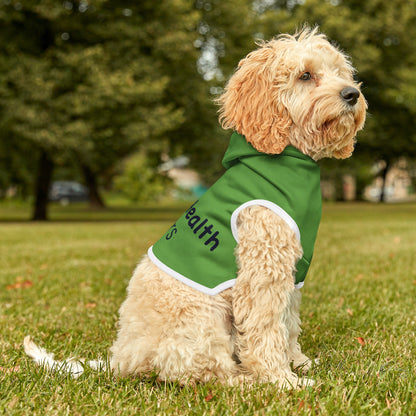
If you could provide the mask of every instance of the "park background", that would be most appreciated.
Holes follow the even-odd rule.
[[[134,203],[162,200],[171,197],[194,197],[222,174],[221,160],[231,134],[218,127],[216,99],[242,57],[255,47],[255,42],[285,32],[293,33],[304,24],[317,25],[334,43],[351,56],[369,106],[369,114],[364,131],[359,134],[354,157],[346,161],[322,161],[323,198],[331,200],[405,200],[412,196],[416,175],[416,9],[414,0],[319,1],[231,0],[98,1],[2,0],[0,10],[0,199],[8,201],[24,201],[32,207],[29,217],[40,220],[48,218],[48,193],[54,181],[70,180],[80,182],[88,189],[90,205],[96,208],[111,204],[111,197],[118,196]]]
[[[220,415],[416,415],[416,316],[416,205],[414,201],[416,150],[416,0],[229,0],[138,0],[132,1],[0,0],[0,413],[10,415],[129,415],[133,414]],[[365,128],[359,135],[355,153],[348,161],[320,161],[325,200],[314,258],[303,292],[301,342],[304,352],[322,362],[307,375],[317,381],[314,388],[283,393],[270,384],[241,389],[210,384],[181,387],[174,383],[158,383],[156,376],[118,380],[108,372],[87,371],[78,379],[37,368],[22,351],[22,339],[27,335],[61,359],[71,355],[93,359],[106,354],[116,335],[117,310],[124,298],[129,278],[140,257],[173,223],[194,198],[222,174],[221,159],[231,134],[219,128],[215,100],[242,57],[255,47],[255,40],[270,38],[281,32],[293,32],[305,23],[319,26],[335,44],[350,55],[370,108]],[[71,180],[88,188],[87,202],[49,202],[50,184]],[[186,173],[185,188],[177,178]],[[374,202],[354,201],[367,197]]]

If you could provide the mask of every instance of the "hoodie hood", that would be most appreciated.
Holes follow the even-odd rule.
[[[262,157],[267,159],[271,162],[273,159],[277,159],[281,156],[289,156],[301,159],[315,163],[312,158],[304,154],[294,147],[289,145],[281,154],[268,154],[257,151],[246,139],[244,136],[236,132],[234,132],[231,137],[230,142],[222,161],[223,166],[228,169],[243,160],[253,157]]]

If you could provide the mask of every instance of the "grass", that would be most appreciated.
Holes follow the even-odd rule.
[[[158,383],[153,379],[114,379],[110,373],[87,370],[79,379],[57,374],[51,375],[34,365],[23,353],[22,342],[25,335],[33,335],[38,344],[55,353],[58,360],[72,354],[90,359],[105,355],[116,335],[117,310],[125,295],[125,289],[136,262],[151,244],[164,232],[183,210],[184,206],[161,206],[135,210],[126,208],[100,213],[98,218],[82,206],[54,207],[51,214],[54,221],[44,224],[26,222],[25,208],[0,207],[0,218],[7,219],[0,227],[0,413],[14,415],[157,415],[412,415],[416,414],[416,311],[416,205],[399,205],[335,204],[325,206],[313,264],[302,292],[304,296],[301,313],[304,331],[301,338],[304,351],[310,356],[320,358],[321,364],[308,374],[318,382],[315,387],[297,391],[280,391],[272,385],[259,385],[250,389],[230,388],[210,384],[180,387],[173,383]]]

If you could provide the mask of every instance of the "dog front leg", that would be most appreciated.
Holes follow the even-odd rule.
[[[295,289],[290,296],[289,303],[286,313],[285,320],[289,333],[289,351],[290,361],[293,362],[293,367],[298,368],[304,373],[310,370],[313,364],[313,363],[318,364],[318,360],[314,360],[314,362],[302,353],[298,338],[301,332],[301,323],[299,315],[299,311],[301,299],[301,292],[299,289]]]
[[[287,310],[295,288],[293,274],[296,262],[302,253],[300,244],[286,222],[266,208],[257,206],[244,209],[239,215],[238,228],[239,244],[236,253],[239,271],[236,283],[233,289],[233,310],[235,322],[237,355],[244,370],[250,378],[254,378],[261,382],[276,382],[279,386],[286,387],[309,384],[308,380],[299,379],[291,370],[290,365],[291,358],[289,340],[289,329],[287,323]]]

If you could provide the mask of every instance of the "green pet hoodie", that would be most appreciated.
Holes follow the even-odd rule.
[[[223,161],[226,172],[199,200],[192,205],[164,235],[149,249],[148,254],[153,263],[171,276],[196,289],[210,295],[214,295],[234,285],[236,280],[238,271],[234,253],[238,241],[237,222],[238,214],[247,206],[260,205],[266,207],[281,217],[294,232],[301,243],[304,256],[297,262],[294,283],[297,288],[302,287],[312,258],[315,241],[321,217],[320,168],[314,160],[290,145],[280,155],[271,155],[258,152],[241,134],[233,133]]]

